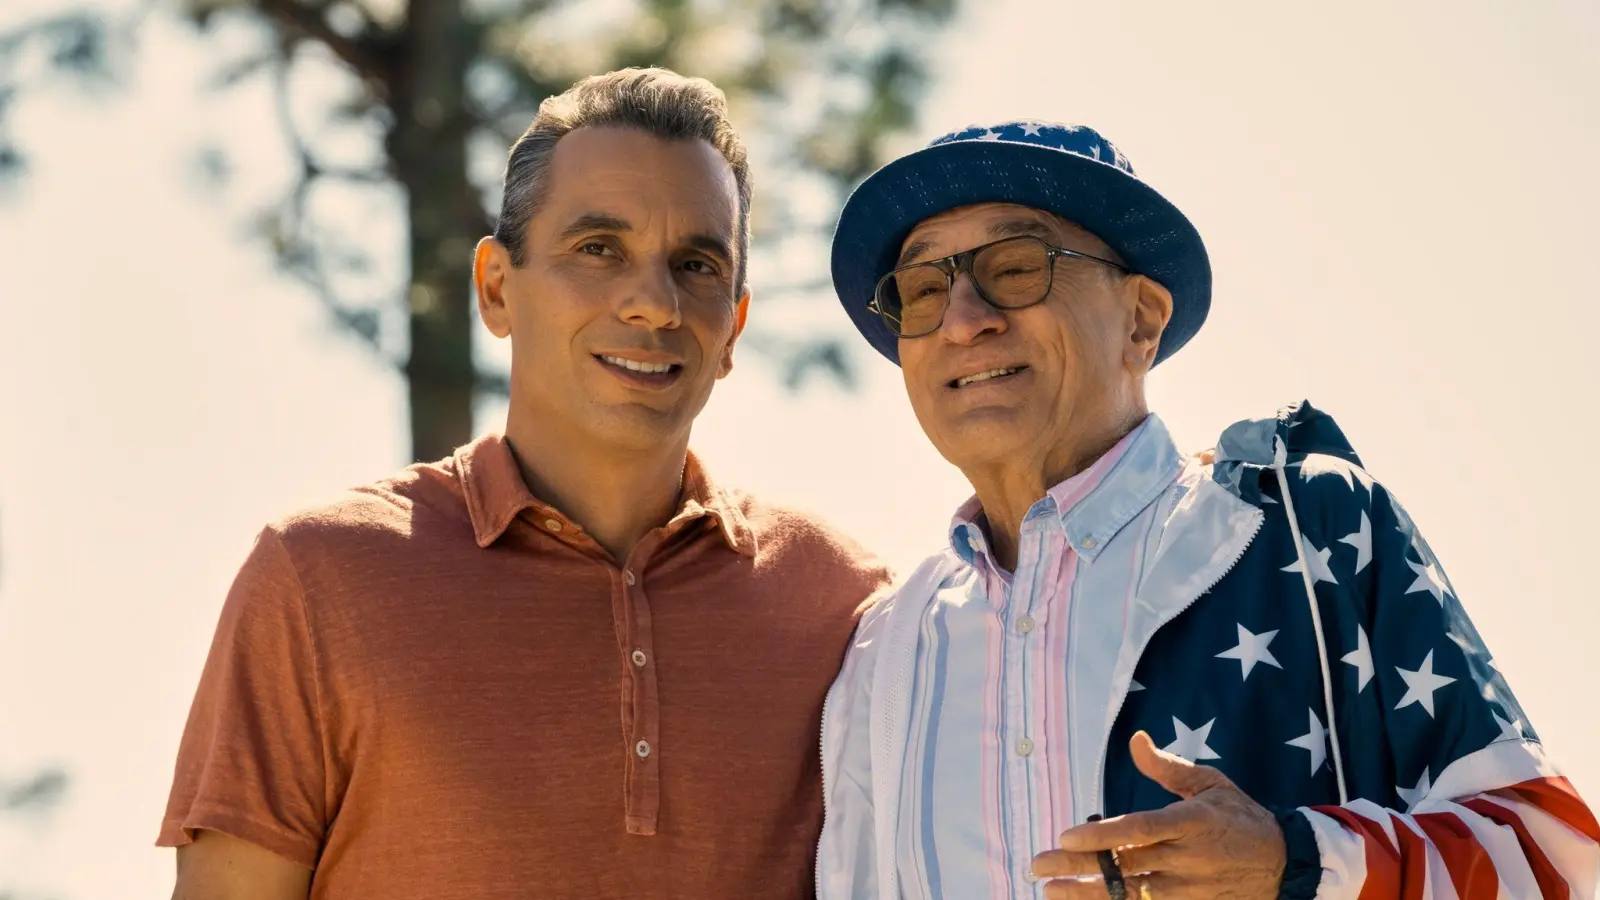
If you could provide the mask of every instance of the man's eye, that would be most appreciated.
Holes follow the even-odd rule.
[[[696,259],[684,261],[683,267],[692,274],[715,276],[718,272],[716,266],[709,261]]]
[[[580,245],[579,252],[589,255],[602,256],[614,252],[608,244],[598,241],[591,241]]]

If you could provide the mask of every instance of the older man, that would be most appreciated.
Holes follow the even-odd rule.
[[[914,413],[937,450],[966,474],[977,495],[954,515],[949,550],[931,559],[865,618],[823,714],[826,807],[819,871],[823,898],[1124,897],[1130,890],[1161,898],[1594,896],[1600,864],[1600,824],[1553,766],[1409,514],[1366,472],[1332,420],[1305,404],[1227,430],[1211,466],[1183,457],[1145,401],[1145,376],[1198,331],[1210,306],[1210,267],[1198,233],[1106,140],[1088,128],[1019,121],[953,133],[873,174],[849,199],[834,240],[833,275],[841,299],[864,338],[901,368]]]
[[[886,580],[883,568],[817,521],[718,487],[688,449],[691,427],[717,381],[728,374],[750,298],[745,281],[750,193],[746,155],[715,86],[660,70],[628,70],[588,79],[546,102],[510,154],[500,226],[476,251],[479,309],[491,333],[512,342],[511,398],[505,431],[278,521],[262,531],[227,599],[182,742],[160,844],[178,847],[178,900],[290,900],[294,898],[680,898],[809,896],[821,807],[816,717],[866,597]]]

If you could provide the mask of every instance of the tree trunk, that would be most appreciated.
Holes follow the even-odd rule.
[[[408,295],[410,350],[405,372],[408,384],[412,454],[417,462],[441,459],[472,437],[475,370],[472,350],[473,298],[471,285],[473,245],[484,220],[478,196],[468,177],[466,149],[470,123],[465,102],[466,72],[476,50],[476,32],[462,15],[461,0],[413,0],[395,89],[395,122],[391,138],[396,175],[408,194],[410,279]]]

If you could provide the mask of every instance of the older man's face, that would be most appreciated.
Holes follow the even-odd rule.
[[[983,302],[968,275],[958,276],[939,330],[925,336],[899,340],[899,353],[908,394],[921,426],[943,456],[966,471],[987,466],[1065,468],[1074,460],[1055,458],[1072,446],[1074,433],[1093,435],[1136,402],[1144,369],[1138,362],[1153,355],[1152,323],[1156,340],[1165,321],[1141,323],[1141,279],[1091,261],[1066,257],[1055,260],[1052,287],[1044,302],[1023,309],[1001,310]],[[948,256],[1012,234],[1035,234],[1051,245],[1113,260],[1116,256],[1101,240],[1052,214],[1012,204],[988,203],[950,210],[920,223],[904,241],[902,264]],[[1009,373],[972,380],[997,370]]]

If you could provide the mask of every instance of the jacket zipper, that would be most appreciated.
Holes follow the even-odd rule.
[[[1159,622],[1150,632],[1150,637],[1183,612],[1224,578],[1240,561],[1264,526],[1265,514],[1255,521],[1248,539],[1244,541],[1232,557],[1205,586],[1185,603]],[[1105,772],[1108,761],[1111,736],[1109,730],[1105,737],[1096,769],[1096,781],[1094,793],[1098,807],[1096,814],[1105,815]],[[1129,692],[1125,688],[1119,696],[1109,720],[1113,728]],[[1141,646],[1139,656],[1135,658],[1135,667],[1144,650]]]
[[[827,753],[829,713],[834,686],[831,685],[825,694],[819,730],[819,757],[822,792],[823,821],[825,826],[829,815],[830,780]],[[814,854],[814,879],[818,898],[823,896],[822,844],[819,836]]]

